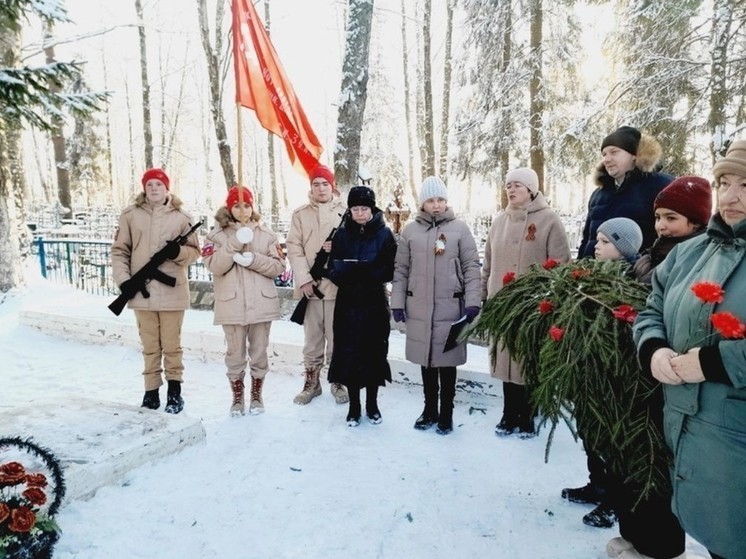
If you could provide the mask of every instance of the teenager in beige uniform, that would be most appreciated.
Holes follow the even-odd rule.
[[[233,186],[228,192],[225,205],[215,215],[216,225],[209,233],[202,251],[203,262],[213,275],[214,295],[214,323],[223,327],[227,347],[225,361],[233,398],[230,415],[243,415],[245,411],[244,390],[245,367],[249,364],[251,377],[250,414],[263,413],[262,386],[269,367],[267,352],[271,323],[281,317],[279,298],[273,279],[285,270],[284,254],[275,233],[260,221],[262,216],[253,208],[253,195],[246,187]]]
[[[197,236],[192,234],[183,246],[174,244],[169,259],[160,266],[159,271],[176,279],[175,287],[153,280],[146,285],[148,297],[139,292],[129,301],[128,306],[134,310],[143,353],[145,393],[141,407],[156,409],[160,407],[159,387],[163,384],[162,375],[164,371],[168,386],[166,412],[175,414],[182,411],[184,403],[181,393],[183,378],[183,352],[181,346],[181,331],[185,309],[190,306],[190,295],[186,268],[200,256]],[[143,192],[138,195],[134,204],[123,210],[111,250],[113,278],[123,292],[131,291],[130,278],[144,266],[166,243],[187,232],[192,224],[192,217],[182,209],[182,201],[170,192],[170,179],[162,169],[149,169],[142,177]]]
[[[322,246],[328,254],[331,250],[331,241],[326,241],[333,228],[338,226],[346,210],[346,206],[334,184],[334,175],[328,167],[319,164],[309,175],[310,182],[309,201],[294,211],[286,241],[289,261],[293,271],[296,297],[303,295],[309,299],[304,321],[304,344],[303,351],[305,371],[305,382],[302,390],[294,399],[295,403],[305,405],[321,394],[320,373],[323,366],[331,357],[333,346],[333,333],[332,328],[337,287],[327,278],[316,281],[311,277],[310,270]],[[329,387],[338,405],[348,403],[348,393],[343,385],[334,383]],[[314,286],[325,296],[320,300],[314,292]]]

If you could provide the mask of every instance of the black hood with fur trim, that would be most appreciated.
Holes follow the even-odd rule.
[[[643,242],[640,251],[650,247],[656,239],[654,209],[654,201],[660,191],[673,180],[672,176],[660,172],[662,151],[659,142],[647,134],[642,134],[637,151],[634,169],[628,172],[622,184],[617,187],[614,180],[607,172],[602,163],[597,168],[593,179],[598,187],[591,195],[581,242],[578,249],[578,258],[594,256],[598,226],[610,218],[623,217],[631,219],[639,225],[643,233]]]

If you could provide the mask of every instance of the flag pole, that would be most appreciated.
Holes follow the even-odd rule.
[[[242,206],[244,202],[243,189],[243,156],[242,158],[243,150],[242,117],[241,104],[236,103],[237,135],[237,182],[238,188],[239,202]],[[241,224],[244,227],[246,224],[242,213]]]

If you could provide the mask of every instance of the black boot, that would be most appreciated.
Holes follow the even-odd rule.
[[[181,382],[172,380],[168,381],[167,403],[164,409],[165,412],[171,414],[178,414],[184,409],[184,401],[181,395]]]
[[[518,436],[522,439],[529,439],[537,436],[537,433],[534,420],[537,415],[536,411],[530,402],[529,393],[527,387],[523,385],[515,385],[518,404],[517,408],[518,412]]]
[[[415,422],[414,428],[420,430],[427,430],[438,422],[438,398],[439,386],[437,369],[430,369],[425,367],[421,367],[423,384],[423,388],[425,399],[425,406],[422,413]]]
[[[502,418],[495,428],[495,435],[502,437],[511,435],[518,431],[519,427],[519,415],[517,411],[516,400],[516,391],[515,389],[518,385],[506,381],[502,383],[502,388],[504,401]]]
[[[152,410],[157,410],[160,406],[159,389],[153,389],[145,392],[141,406]]]
[[[382,417],[377,404],[378,385],[374,384],[366,387],[366,414],[371,424],[380,424],[382,421]]]
[[[346,421],[348,426],[353,427],[357,427],[360,422],[361,411],[360,394],[360,388],[348,386],[349,406]]]
[[[438,368],[440,380],[440,412],[437,425],[436,432],[441,435],[445,435],[451,433],[453,429],[452,417],[453,413],[453,402],[455,395],[456,371],[456,367],[442,367]]]

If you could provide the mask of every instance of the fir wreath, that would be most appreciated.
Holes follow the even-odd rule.
[[[0,438],[0,559],[52,559],[54,545],[59,537],[60,530],[54,518],[61,505],[65,492],[65,484],[59,462],[50,451],[27,439],[16,437]]]
[[[543,416],[539,426],[549,423],[551,427],[545,451],[546,462],[558,423],[563,420],[576,439],[580,430],[587,445],[603,459],[609,471],[632,487],[638,499],[671,486],[668,471],[670,455],[647,401],[660,386],[653,378],[641,372],[632,338],[631,325],[639,309],[644,306],[650,288],[625,274],[629,266],[624,261],[583,260],[561,265],[552,260],[533,266],[519,277],[506,275],[503,288],[485,303],[478,319],[463,336],[473,334],[490,338],[503,346],[523,367],[523,374],[534,404]],[[492,344],[491,356],[494,362],[496,345]]]

